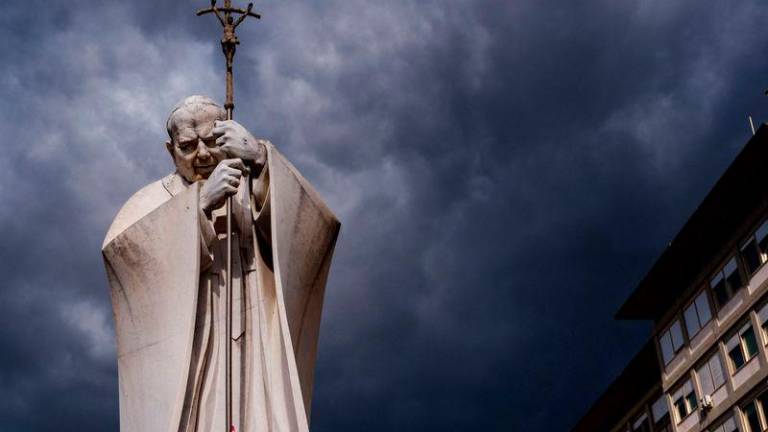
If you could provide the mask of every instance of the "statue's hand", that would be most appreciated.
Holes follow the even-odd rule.
[[[220,161],[215,169],[201,187],[199,201],[201,210],[210,217],[211,212],[222,205],[226,197],[233,195],[237,192],[242,174],[246,171],[245,165],[241,159],[228,159]]]
[[[224,121],[216,121],[212,132],[216,139],[216,143],[229,157],[242,159],[254,168],[257,173],[260,171],[266,161],[266,141],[257,139],[251,134],[241,125],[233,120],[228,120]]]

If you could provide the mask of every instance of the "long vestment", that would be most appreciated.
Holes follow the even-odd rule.
[[[175,173],[140,190],[123,206],[109,230],[102,249],[111,290],[117,340],[121,432],[166,431],[170,432],[215,431],[225,427],[224,354],[226,338],[224,312],[226,236],[219,211],[210,220],[198,207],[199,183],[189,184]],[[244,181],[232,205],[236,232],[232,239],[240,253],[233,254],[233,420],[237,431],[308,431],[318,333],[326,280],[340,224],[308,182],[273,146],[267,145],[267,163],[259,179],[266,192],[264,200],[257,199]]]

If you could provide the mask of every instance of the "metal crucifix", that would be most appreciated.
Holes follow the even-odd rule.
[[[216,0],[211,0],[211,7],[197,11],[197,16],[213,13],[217,17],[223,28],[223,36],[221,40],[221,45],[226,61],[226,101],[224,106],[226,110],[228,120],[232,120],[234,107],[233,68],[234,55],[239,41],[235,33],[236,28],[249,16],[260,19],[260,14],[252,12],[253,3],[249,3],[246,9],[232,8],[232,0],[224,0],[224,7],[216,7]],[[226,278],[226,334],[227,338],[225,356],[226,380],[226,432],[236,432],[232,419],[232,299],[232,197],[228,197],[226,205],[227,247]],[[239,15],[236,19],[232,14]]]
[[[237,8],[233,8],[231,4],[231,0],[224,0],[224,8],[216,7],[216,0],[211,0],[211,7],[206,9],[198,10],[197,16],[214,13],[220,22],[223,28],[223,36],[221,42],[226,61],[226,100],[225,107],[227,111],[229,119],[232,119],[232,112],[234,108],[233,93],[233,73],[232,69],[233,61],[237,45],[239,45],[239,41],[235,33],[235,29],[249,16],[259,19],[262,18],[260,14],[252,12],[253,3],[249,3],[246,9]],[[240,14],[236,21],[232,14]]]

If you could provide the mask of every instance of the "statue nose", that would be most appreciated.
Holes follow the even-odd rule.
[[[205,159],[211,156],[210,152],[207,146],[203,140],[199,140],[198,143],[198,149],[197,156],[200,158]]]

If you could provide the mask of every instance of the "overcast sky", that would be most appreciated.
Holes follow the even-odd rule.
[[[312,414],[314,431],[567,431],[649,337],[650,323],[612,321],[613,314],[749,138],[748,114],[763,122],[768,114],[767,4],[757,1],[703,2],[699,0],[591,1],[333,0],[314,1],[262,0],[256,6],[265,19],[242,25],[236,63],[236,117],[256,135],[270,139],[317,188],[343,223],[326,292]],[[174,169],[164,147],[164,123],[173,103],[190,94],[206,94],[223,100],[223,63],[215,18],[193,16],[208,1],[8,1],[0,12],[0,137],[0,272],[0,432],[118,430],[117,370],[109,292],[100,254],[101,241],[115,213],[133,192]]]

